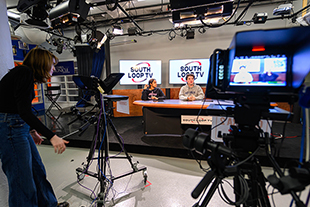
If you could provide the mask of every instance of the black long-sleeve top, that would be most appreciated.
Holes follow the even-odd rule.
[[[158,98],[165,98],[165,95],[161,89],[156,87],[157,88],[152,89],[154,90],[149,90],[149,88],[143,90],[142,93],[141,99],[144,100],[149,100],[153,99],[150,97],[154,96]]]
[[[50,130],[33,114],[32,109],[32,101],[35,96],[34,91],[34,85],[33,72],[29,67],[25,66],[17,66],[11,70],[1,79],[0,84],[0,98],[1,96],[0,105],[0,112],[5,113],[10,113],[19,114],[22,119],[32,128],[40,133],[48,139],[51,139],[55,134]]]

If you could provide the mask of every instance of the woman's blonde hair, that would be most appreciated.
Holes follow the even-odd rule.
[[[53,54],[47,50],[40,48],[36,47],[29,51],[26,56],[23,62],[23,65],[25,65],[32,69],[34,78],[34,81],[40,83],[44,83],[51,77],[50,73],[52,65],[56,65],[58,62],[58,58]]]

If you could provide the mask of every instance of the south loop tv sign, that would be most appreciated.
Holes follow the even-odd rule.
[[[205,84],[206,84],[208,75],[209,65],[209,59],[185,59],[183,60],[170,60],[169,63],[170,72],[169,83],[172,84],[179,84],[186,83],[186,75],[189,74],[194,74],[196,83]]]
[[[146,61],[144,60],[138,61],[140,60],[120,60],[120,72],[126,73],[125,74],[125,76],[120,80],[120,84],[147,84],[149,79],[155,78],[158,84],[162,83],[161,82],[161,61],[157,60],[150,60]]]

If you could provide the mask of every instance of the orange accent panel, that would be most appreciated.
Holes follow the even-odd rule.
[[[202,101],[196,102],[198,101],[184,101],[172,99],[167,99],[162,102],[146,101],[136,101],[132,104],[139,106],[151,107],[160,108],[170,108],[187,109],[200,109],[202,106]],[[203,109],[205,109],[209,106],[207,102],[206,102],[203,107]]]
[[[35,103],[39,102],[39,101],[38,97],[36,97],[32,100],[32,104]],[[35,96],[38,96],[38,91],[33,91],[35,92]],[[35,83],[34,88],[35,89],[39,88],[38,87]]]

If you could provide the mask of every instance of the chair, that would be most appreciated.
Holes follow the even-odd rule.
[[[61,91],[61,87],[59,86],[47,86],[47,88],[45,92],[45,96],[48,98],[51,103],[47,110],[45,112],[47,116],[56,121],[60,118],[63,113],[63,109],[62,108],[57,102],[58,98],[60,97]],[[51,112],[51,111],[54,106],[60,113],[57,117],[54,116]]]

